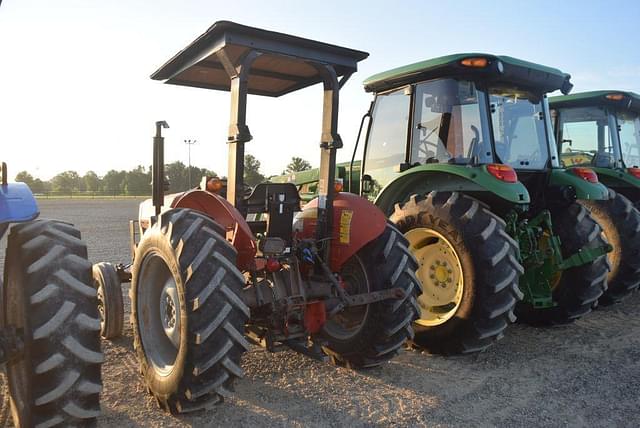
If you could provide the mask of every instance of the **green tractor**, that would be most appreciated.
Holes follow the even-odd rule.
[[[608,199],[608,191],[592,170],[583,167],[564,169],[559,162],[545,94],[557,90],[568,93],[572,87],[570,76],[556,69],[509,57],[470,53],[445,56],[380,73],[364,81],[365,89],[376,96],[363,119],[360,132],[365,137],[364,158],[356,162],[357,145],[351,163],[337,165],[337,173],[346,190],[358,192],[376,203],[407,238],[419,263],[417,274],[424,287],[419,301],[422,316],[415,323],[415,344],[437,353],[465,353],[483,350],[500,337],[516,316],[529,323],[546,324],[568,323],[589,312],[605,290],[608,271],[606,253],[612,249],[602,235],[600,226],[578,200]],[[312,170],[279,179],[293,181],[309,193],[313,192]],[[358,168],[360,181],[351,180]]]
[[[605,305],[622,300],[638,288],[640,276],[640,214],[637,209],[640,205],[640,96],[634,93],[621,91],[591,91],[564,96],[552,97],[549,101],[562,166],[590,167],[597,173],[602,183],[610,189],[610,198],[606,201],[593,201],[585,202],[594,217],[602,227],[606,237],[615,249],[609,256],[611,267],[608,279],[609,288],[599,301]]]

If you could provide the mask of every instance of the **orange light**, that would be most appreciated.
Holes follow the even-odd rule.
[[[488,172],[493,176],[498,179],[505,182],[510,183],[516,183],[518,180],[516,171],[512,167],[508,165],[500,164],[488,164],[486,167]]]
[[[599,182],[597,174],[591,169],[590,168],[580,167],[575,167],[570,169],[571,172],[577,176],[591,183],[597,183]]]
[[[607,96],[606,94],[606,99],[612,100],[615,101],[619,101],[624,99],[624,95],[622,94],[608,94]]]
[[[341,192],[343,189],[343,181],[340,177],[335,180],[334,187],[335,192]]]
[[[207,189],[209,192],[216,193],[220,191],[223,187],[224,184],[222,180],[215,178],[213,178],[207,182]]]
[[[640,179],[640,168],[634,167],[629,167],[631,168],[627,168],[627,172],[635,177]]]
[[[487,66],[488,62],[487,58],[477,57],[474,57],[470,58],[466,58],[461,61],[461,65],[468,67],[482,68]]]

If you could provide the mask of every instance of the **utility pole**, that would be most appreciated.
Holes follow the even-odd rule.
[[[193,188],[192,187],[191,178],[191,159],[190,154],[191,146],[197,142],[197,140],[185,139],[184,142],[188,147],[188,181],[189,189]]]

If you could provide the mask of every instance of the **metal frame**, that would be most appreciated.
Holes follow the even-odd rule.
[[[330,235],[332,226],[336,156],[336,150],[344,146],[337,129],[338,121],[339,90],[357,69],[357,63],[367,57],[368,53],[289,35],[241,25],[226,21],[219,21],[155,72],[151,77],[167,83],[231,91],[231,101],[230,120],[227,141],[229,145],[227,184],[227,200],[245,216],[247,211],[244,199],[244,166],[245,144],[253,139],[246,122],[247,94],[278,96],[321,82],[324,86],[322,129],[320,143],[321,153],[318,213],[316,237],[322,244],[323,258],[329,261],[329,246],[324,243]],[[196,67],[212,70],[224,69],[228,78],[228,82],[219,74],[192,74]],[[162,203],[159,191],[154,189],[154,203],[157,212]],[[161,183],[163,178],[154,174],[154,183]],[[268,78],[275,79],[281,83],[268,82]],[[161,138],[159,124],[156,139]],[[250,83],[252,75],[260,78]],[[301,67],[291,67],[292,63]],[[193,78],[199,81],[186,81]],[[265,57],[264,61],[255,62]]]

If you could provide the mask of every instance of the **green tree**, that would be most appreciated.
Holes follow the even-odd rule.
[[[187,170],[185,165],[181,161],[178,161],[165,165],[165,174],[168,178],[170,183],[170,192],[178,192],[186,190],[188,186],[187,179]]]
[[[264,181],[265,177],[260,171],[261,163],[254,156],[250,154],[246,154],[244,160],[244,180],[246,184],[250,186],[254,186]]]
[[[101,190],[101,181],[97,174],[93,171],[88,171],[82,178],[83,183],[86,190],[94,192]]]
[[[125,179],[125,190],[127,194],[134,195],[151,195],[151,179],[150,170],[148,173],[144,166],[140,165],[133,170],[127,172]]]
[[[312,168],[311,164],[307,161],[299,157],[292,157],[291,162],[287,165],[286,169],[286,173],[289,173],[303,171],[308,170]]]
[[[21,171],[16,175],[15,180],[17,182],[22,182],[26,184],[31,188],[33,184],[35,179],[34,178],[31,174],[26,171]]]
[[[33,182],[29,187],[33,193],[44,193],[45,191],[45,182],[38,178],[35,178]]]
[[[123,193],[124,189],[126,175],[126,171],[109,170],[102,179],[104,191],[113,194],[118,194]]]
[[[53,190],[58,192],[69,193],[73,191],[77,191],[80,186],[80,177],[76,171],[66,171],[56,175],[52,180],[52,184]]]

